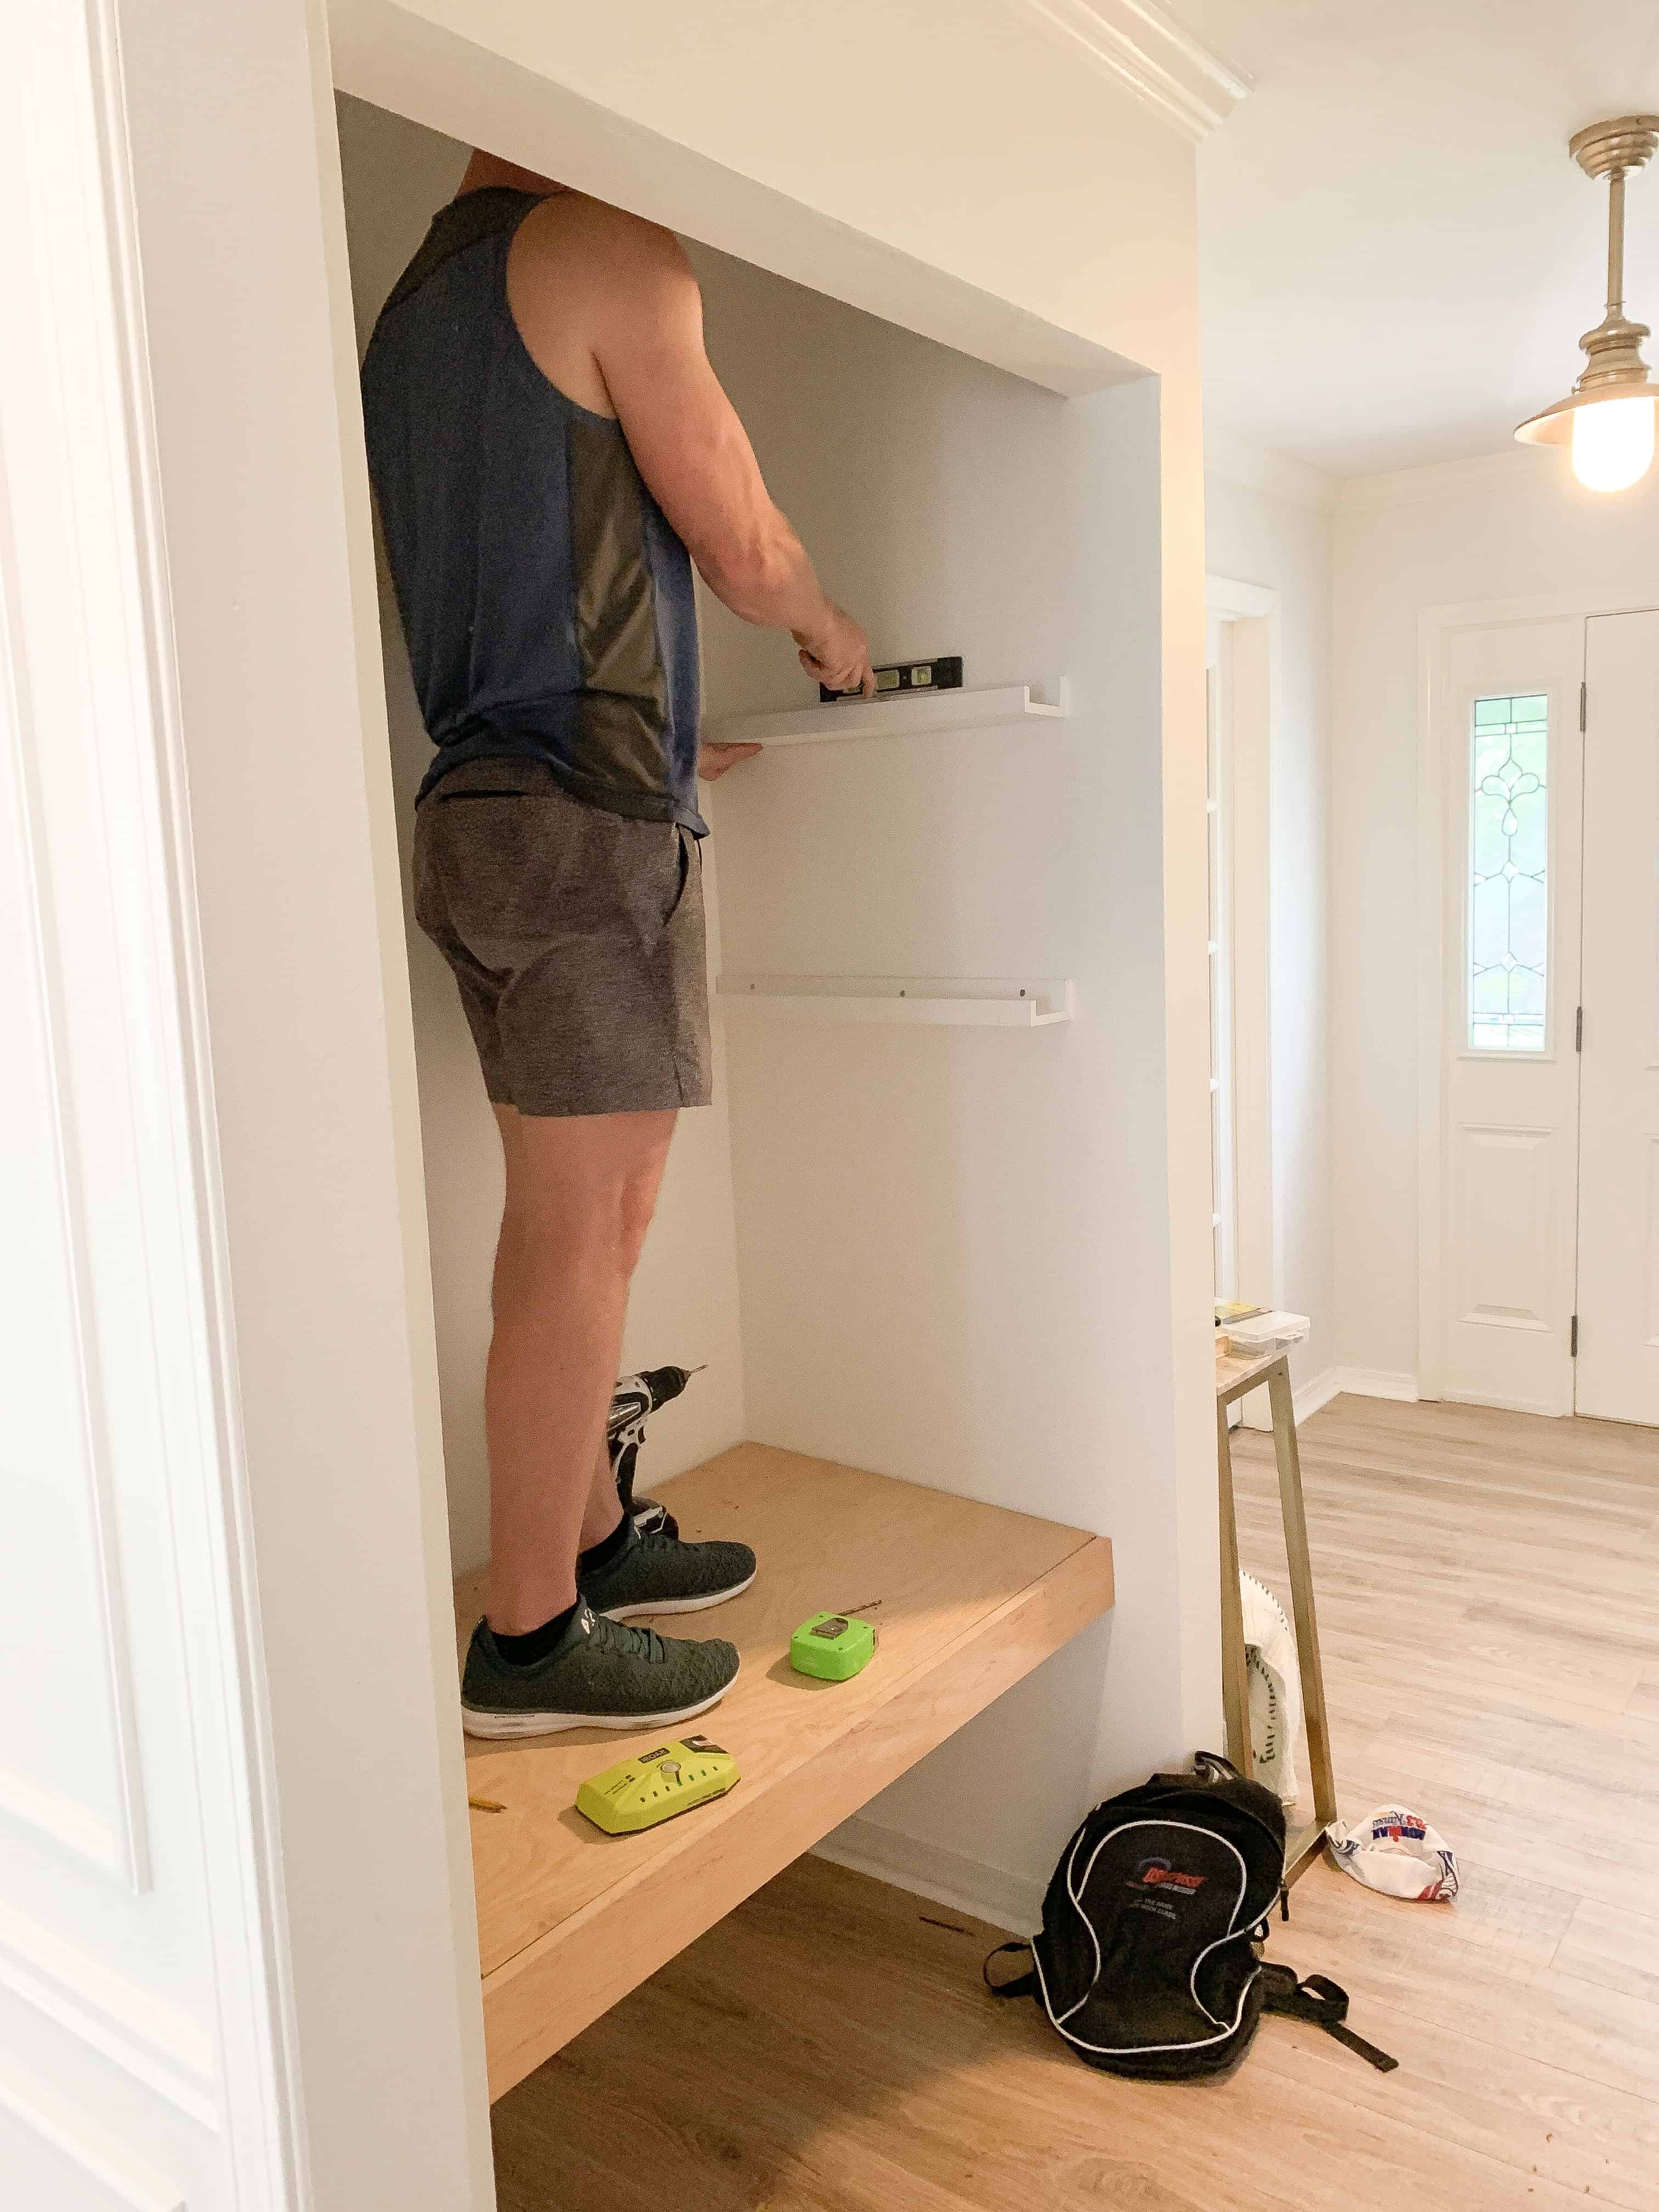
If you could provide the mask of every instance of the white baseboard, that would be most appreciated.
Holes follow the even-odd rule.
[[[1348,1385],[1342,1380],[1345,1370],[1329,1366],[1293,1391],[1293,1412],[1298,1424],[1313,1416]],[[1264,1385],[1251,1393],[1243,1402],[1243,1425],[1255,1431],[1270,1432],[1272,1425]]]
[[[1574,1410],[1571,1402],[1565,1404],[1551,1401],[1531,1401],[1512,1396],[1503,1397],[1448,1389],[1441,1394],[1445,1402],[1522,1413],[1539,1418],[1561,1418],[1571,1415]]]
[[[1336,1389],[1340,1392],[1404,1402],[1418,1402],[1420,1396],[1418,1379],[1414,1374],[1352,1366],[1340,1366],[1330,1371],[1337,1377]]]
[[[1346,1387],[1341,1378],[1342,1370],[1334,1367],[1328,1367],[1293,1392],[1293,1414],[1298,1425],[1322,1408]]]
[[[857,1814],[821,1840],[814,1853],[836,1864],[875,1877],[935,1903],[1015,1931],[1027,1932],[1040,1926],[1046,1879],[1034,1879],[986,1864],[946,1848],[925,1843]]]

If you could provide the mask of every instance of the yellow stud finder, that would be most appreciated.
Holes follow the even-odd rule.
[[[582,1782],[577,1793],[576,1809],[607,1833],[618,1834],[641,1831],[726,1794],[740,1778],[737,1761],[729,1753],[700,1735],[667,1741]]]

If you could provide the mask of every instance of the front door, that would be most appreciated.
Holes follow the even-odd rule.
[[[1587,624],[1583,836],[1583,1031],[1579,1188],[1577,1412],[1629,1421],[1659,1425],[1659,611],[1593,618]]]
[[[1451,638],[1441,702],[1447,901],[1440,1273],[1443,1328],[1441,1385],[1445,1396],[1557,1415],[1571,1411],[1578,1083],[1575,1042],[1579,945],[1581,746],[1579,716],[1584,622],[1576,618],[1460,629]]]

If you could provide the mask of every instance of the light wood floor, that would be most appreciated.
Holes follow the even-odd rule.
[[[1354,2204],[1407,2202],[1432,2212],[1502,2212],[1598,2203],[1651,2212],[1659,2189],[1659,1437],[1619,1425],[1342,1398],[1301,1431],[1342,1810],[1349,1816],[1401,1794],[1442,1826],[1459,1851],[1465,1887],[1455,1907],[1413,1906],[1376,1897],[1322,1864],[1302,1881],[1269,1954],[1347,1986],[1356,2025],[1402,2061],[1387,2077],[1310,2031],[1272,2021],[1231,2083],[1176,2087],[1115,2081],[1073,2061],[1029,2004],[996,2007],[979,1989],[979,1963],[995,1931],[815,1859],[798,1862],[601,2019],[494,2108],[502,2212],[1350,2212]],[[1283,1587],[1267,1439],[1247,1435],[1236,1452],[1246,1564]]]

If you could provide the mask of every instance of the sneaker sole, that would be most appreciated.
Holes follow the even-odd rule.
[[[623,1607],[595,1607],[595,1611],[603,1611],[609,1618],[619,1621],[646,1614],[657,1615],[688,1613],[712,1608],[736,1597],[750,1586],[756,1577],[754,1571],[742,1582],[711,1594],[674,1600],[656,1601]]]
[[[729,1682],[710,1696],[673,1711],[603,1714],[542,1711],[520,1712],[486,1711],[462,1705],[463,1728],[465,1734],[480,1739],[500,1740],[538,1735],[581,1728],[635,1729],[678,1723],[701,1714],[719,1702],[732,1685]]]

